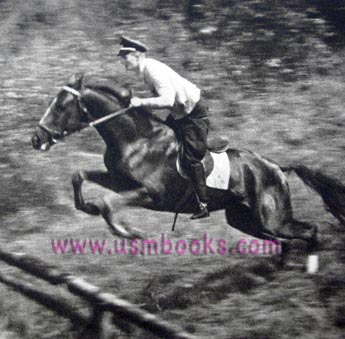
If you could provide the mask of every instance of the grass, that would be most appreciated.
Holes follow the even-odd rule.
[[[292,174],[289,179],[296,218],[319,224],[323,247],[320,256],[320,272],[314,276],[308,276],[300,270],[278,270],[271,258],[256,257],[184,256],[153,257],[53,255],[51,239],[89,238],[113,240],[102,220],[88,216],[74,210],[70,180],[74,169],[102,168],[103,144],[94,130],[72,136],[44,155],[31,149],[30,136],[49,101],[73,73],[88,72],[87,76],[114,76],[120,84],[130,86],[136,95],[146,95],[143,84],[133,75],[125,72],[115,58],[117,37],[122,33],[141,39],[150,46],[152,55],[168,63],[202,88],[210,105],[211,133],[221,133],[230,136],[232,147],[251,149],[282,164],[298,162],[324,171],[345,183],[343,132],[345,97],[344,53],[341,49],[333,50],[316,32],[325,32],[324,28],[303,34],[309,53],[303,53],[294,68],[288,62],[304,46],[283,40],[291,48],[283,53],[292,53],[279,69],[265,63],[281,55],[267,55],[265,60],[255,50],[246,55],[247,47],[256,36],[247,35],[253,30],[248,23],[256,12],[252,10],[253,2],[242,2],[235,10],[247,20],[245,26],[236,23],[233,11],[215,12],[219,6],[209,5],[206,19],[187,22],[182,1],[173,11],[174,4],[168,1],[157,6],[155,1],[148,1],[147,6],[138,2],[110,2],[105,0],[96,5],[90,1],[32,1],[27,3],[2,1],[0,7],[2,37],[0,43],[3,52],[0,57],[3,105],[0,130],[2,151],[0,169],[2,184],[0,195],[1,247],[11,251],[23,251],[40,257],[111,292],[138,304],[164,318],[182,326],[199,337],[236,338],[342,338],[344,326],[344,243],[343,228],[322,208],[322,202]],[[69,323],[0,285],[0,338],[74,338],[75,334]],[[227,227],[223,213],[215,213],[209,221],[191,224],[183,215],[172,238],[201,238],[205,232],[217,238],[225,238],[234,244],[246,235]],[[134,209],[124,211],[128,219],[155,237],[162,232],[169,232],[173,216],[166,214]],[[229,26],[221,26],[223,39],[213,35],[205,37],[201,29],[211,25],[220,25],[222,16],[230,15]],[[88,199],[97,198],[106,192],[88,184],[84,189]],[[298,30],[312,26],[304,14],[299,14]],[[1,270],[17,275],[21,274],[1,264]],[[290,12],[283,10],[284,26]],[[139,332],[134,331],[131,337],[143,337]],[[239,34],[225,38],[232,32],[244,32]]]

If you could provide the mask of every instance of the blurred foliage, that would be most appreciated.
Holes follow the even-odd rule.
[[[70,176],[77,169],[103,168],[100,155],[105,147],[96,131],[84,131],[55,146],[49,153],[38,153],[30,147],[30,136],[52,97],[74,72],[101,78],[111,75],[119,84],[131,87],[135,95],[148,95],[144,85],[135,75],[126,72],[116,58],[119,36],[124,33],[149,45],[149,54],[167,63],[201,87],[210,105],[211,133],[221,133],[230,136],[232,147],[251,149],[282,164],[300,162],[345,180],[344,125],[345,87],[344,12],[342,0],[180,0],[27,0],[0,0],[0,18],[1,112],[0,143],[2,150],[0,171],[1,177],[0,203],[2,227],[0,231],[3,240],[14,250],[23,250],[46,256],[50,239],[58,237],[109,237],[103,220],[89,217],[74,210]],[[182,258],[147,258],[145,262],[135,258],[64,258],[64,264],[79,274],[87,273],[96,283],[153,307],[168,305],[161,316],[187,323],[197,334],[218,335],[224,331],[224,337],[270,338],[317,337],[338,338],[344,327],[344,242],[343,229],[333,230],[335,221],[328,216],[319,201],[290,176],[289,181],[293,198],[295,217],[321,225],[323,247],[320,274],[311,279],[298,271],[273,271],[264,263],[257,269],[258,258],[253,258],[251,269],[248,258],[224,258],[234,276],[224,271],[224,263],[213,258],[187,258],[182,266]],[[19,338],[37,338],[42,337],[61,338],[59,331],[50,335],[46,329],[55,330],[60,319],[37,309],[37,321],[30,319],[21,326],[13,319]],[[171,216],[138,210],[140,221],[154,235],[171,222]],[[6,289],[1,293],[5,315],[9,309],[26,320],[27,308],[33,306],[24,299],[21,310],[15,298],[12,305]],[[181,281],[188,278],[194,284],[213,271],[224,275],[181,293]],[[221,227],[207,229],[234,239],[239,236],[231,230],[227,233],[223,218],[215,215],[213,222]],[[163,276],[175,272],[174,280],[156,280],[153,289],[142,290],[151,278]],[[181,233],[193,237],[206,230],[181,224]],[[99,198],[99,191],[88,190],[86,184],[86,197]],[[187,311],[172,309],[185,304]],[[114,261],[122,271],[114,270]]]
[[[220,62],[219,66],[226,72],[233,75],[242,84],[248,87],[248,81],[258,86],[267,84],[267,79],[277,79],[281,81],[293,81],[306,78],[315,72],[322,74],[331,72],[340,61],[332,59],[330,48],[338,46],[344,29],[344,11],[341,6],[342,1],[296,0],[281,1],[271,0],[246,0],[242,1],[228,0],[215,0],[211,2],[204,0],[185,0],[181,1],[167,0],[126,1],[122,0],[101,0],[96,4],[89,0],[75,0],[71,3],[61,0],[57,2],[52,1],[32,0],[26,4],[19,0],[11,2],[4,0],[1,13],[6,22],[6,13],[11,20],[16,7],[26,9],[18,12],[20,17],[16,18],[15,23],[20,35],[29,36],[32,29],[55,26],[70,20],[73,13],[77,12],[84,22],[79,23],[89,35],[97,34],[100,40],[116,27],[120,32],[122,26],[135,25],[138,37],[148,41],[162,55],[170,45],[181,39],[180,32],[175,31],[171,36],[172,40],[166,38],[153,42],[157,38],[156,34],[146,34],[140,29],[142,22],[148,22],[151,18],[164,21],[166,25],[175,26],[178,21],[190,31],[186,41],[196,40],[211,51],[216,51]],[[193,71],[202,68],[202,60],[190,60],[187,55],[184,66]],[[21,47],[16,40],[12,52]]]

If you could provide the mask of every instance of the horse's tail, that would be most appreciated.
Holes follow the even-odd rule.
[[[341,223],[345,224],[345,186],[338,180],[327,175],[323,173],[319,170],[313,170],[305,166],[301,165],[293,166],[285,167],[281,166],[282,171],[287,172],[294,171],[303,182],[317,192],[321,197],[325,205],[327,210],[335,216]]]

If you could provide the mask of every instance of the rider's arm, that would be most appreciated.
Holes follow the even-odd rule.
[[[154,67],[154,65],[146,68],[145,80],[147,84],[150,88],[154,89],[158,96],[155,97],[140,99],[141,106],[158,109],[171,108],[174,106],[175,98],[175,90],[168,75],[163,70],[158,67]]]

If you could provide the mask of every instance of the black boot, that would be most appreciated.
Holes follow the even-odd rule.
[[[198,211],[193,214],[190,219],[192,220],[204,218],[209,217],[209,212],[207,208],[207,203],[202,203],[201,201],[198,205]]]
[[[205,174],[203,166],[201,163],[197,163],[190,166],[190,178],[197,197],[198,205],[198,210],[192,215],[191,219],[193,220],[202,218],[209,217],[209,212],[207,208],[206,182]]]

